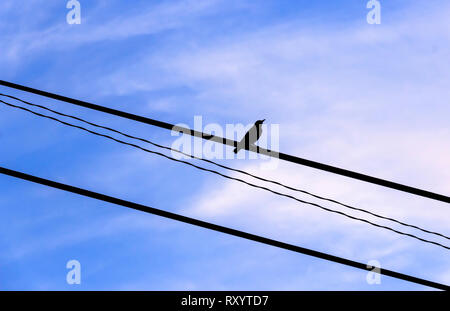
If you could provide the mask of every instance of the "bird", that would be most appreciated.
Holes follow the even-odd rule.
[[[257,120],[255,123],[244,136],[241,140],[237,145],[238,146],[234,149],[234,153],[236,154],[242,149],[248,149],[250,145],[254,145],[256,142],[260,137],[262,133],[262,125],[265,120],[265,119],[261,120]]]

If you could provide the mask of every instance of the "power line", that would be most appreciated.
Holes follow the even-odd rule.
[[[215,231],[269,245],[318,258],[364,270],[371,271],[373,268],[365,264],[344,258],[290,244],[237,230],[177,214],[136,203],[128,201],[65,184],[46,179],[1,167],[0,168],[0,173],[9,176],[39,184],[69,192],[102,201],[130,208],[170,219],[197,226]],[[404,274],[386,269],[380,269],[379,273],[387,276],[442,290],[449,290],[450,286]]]
[[[379,178],[325,164],[310,160],[279,152],[268,150],[258,146],[250,145],[244,149],[272,157],[313,168],[359,180],[385,187],[432,199],[448,203],[450,203],[450,197],[440,194],[417,188],[386,180]],[[239,142],[214,135],[204,133],[168,123],[118,110],[99,105],[94,104],[60,95],[36,89],[6,81],[0,80],[0,85],[35,94],[87,108],[143,123],[174,131],[180,132],[230,146],[236,147]]]
[[[280,196],[289,198],[302,203],[317,207],[325,211],[335,213],[351,219],[363,222],[376,227],[385,229],[401,235],[407,236],[423,242],[435,245],[450,250],[450,247],[444,245],[440,243],[422,238],[412,234],[399,231],[390,227],[377,224],[362,218],[355,217],[340,211],[334,210],[315,203],[299,199],[293,196],[276,191],[269,188],[250,183],[244,180],[226,175],[214,170],[209,169],[181,160],[170,157],[162,153],[150,150],[142,147],[138,145],[126,142],[107,135],[96,132],[77,125],[66,122],[53,117],[41,114],[23,107],[19,106],[0,100],[0,102],[6,105],[29,112],[35,115],[52,120],[71,127],[80,129],[89,133],[112,140],[118,143],[134,147],[146,152],[158,155],[170,160],[188,165],[203,171],[210,172],[228,179],[237,181],[248,185],[252,187],[264,190]]]
[[[391,221],[401,225],[413,228],[421,231],[427,233],[439,236],[444,238],[450,240],[450,237],[440,233],[427,230],[418,226],[410,224],[388,217],[374,213],[370,211],[345,204],[336,200],[320,196],[307,191],[289,186],[273,180],[267,179],[245,171],[237,169],[206,159],[189,154],[173,148],[158,144],[147,139],[134,136],[112,128],[97,124],[75,116],[59,112],[42,105],[32,103],[10,95],[0,93],[0,96],[4,96],[21,102],[31,106],[40,108],[58,115],[70,118],[95,127],[105,129],[129,138],[150,144],[154,146],[181,154],[194,159],[203,161],[225,169],[247,175],[256,179],[266,182],[281,186],[287,189],[306,194],[316,198],[334,203],[350,209],[366,213],[375,217]]]

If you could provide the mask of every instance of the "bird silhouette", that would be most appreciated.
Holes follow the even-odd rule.
[[[250,145],[254,145],[256,142],[260,137],[262,133],[262,125],[265,120],[264,118],[263,120],[259,120],[255,122],[255,123],[249,130],[237,145],[238,146],[234,149],[234,153],[236,154],[242,149],[248,149]]]

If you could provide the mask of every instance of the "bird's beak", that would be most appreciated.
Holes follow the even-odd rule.
[[[263,119],[262,122],[263,122],[267,119]]]

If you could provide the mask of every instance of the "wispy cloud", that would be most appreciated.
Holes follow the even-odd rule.
[[[87,44],[110,40],[122,40],[141,35],[149,35],[172,29],[180,28],[202,16],[210,14],[216,11],[221,0],[203,0],[197,1],[185,0],[166,2],[147,7],[142,11],[114,16],[116,12],[112,12],[113,18],[105,22],[104,15],[105,11],[110,11],[103,1],[96,6],[89,9],[83,9],[83,23],[75,28],[67,25],[64,18],[57,19],[55,23],[45,26],[36,27],[33,29],[13,30],[3,33],[1,37],[9,45],[3,45],[2,52],[10,61],[14,60],[18,61],[28,55],[45,51],[52,51],[65,50]],[[5,16],[12,11],[12,6],[16,8],[15,12],[19,11],[31,20],[41,21],[49,18],[54,9],[50,10],[48,5],[37,0],[25,7],[27,11],[20,10],[12,3],[6,4],[0,14]],[[48,16],[36,16],[34,12],[44,12],[43,7],[48,9]],[[65,17],[65,8],[61,6],[60,13],[61,17]]]
[[[450,132],[448,128],[450,69],[448,62],[442,61],[449,58],[448,3],[422,11],[411,6],[376,28],[356,22],[337,28],[331,22],[311,29],[308,20],[269,24],[256,31],[197,37],[196,32],[165,37],[161,45],[127,55],[113,64],[99,62],[96,74],[76,78],[84,93],[101,97],[126,96],[151,107],[154,99],[157,104],[153,111],[169,110],[189,120],[198,106],[205,117],[216,121],[249,123],[261,116],[281,126],[281,151],[447,194],[450,187],[450,173],[447,169],[450,156]],[[247,189],[234,182],[227,182],[189,172],[175,175],[184,183],[205,185],[182,195],[188,206],[179,205],[178,212],[361,261],[377,259],[385,266],[449,283],[446,251],[361,224],[255,190]],[[225,1],[205,1],[166,2],[104,20],[101,5],[86,14],[86,23],[75,31],[60,23],[50,23],[41,29],[21,29],[8,45],[0,48],[7,61],[20,61],[24,57],[70,47],[82,47],[101,42],[116,42],[118,47],[126,40],[139,36],[163,34],[195,25],[203,16],[214,16]],[[289,164],[281,163],[277,171],[261,172],[256,164],[245,165],[241,168],[361,207],[429,228],[448,233],[449,215],[444,205]],[[103,190],[145,197],[149,190],[146,173],[157,174],[160,162],[146,161],[140,152],[129,151],[100,158],[96,161],[83,162],[88,173],[77,174],[76,180],[96,185],[104,181]],[[214,278],[186,275],[166,282],[168,288],[237,288],[245,282],[228,279],[229,271],[248,276],[245,271],[255,271],[267,264],[252,257],[247,245],[239,244],[228,259],[230,264],[209,251],[204,262],[198,263],[196,257],[186,264],[191,272],[206,267],[216,273]],[[45,235],[47,250],[137,230],[154,230],[154,224],[133,216],[120,215],[92,223],[95,230],[77,230]],[[333,266],[314,273],[305,269],[285,278],[270,289],[308,288],[316,280],[314,289],[335,288],[343,277],[330,279],[327,273],[341,273],[349,278],[340,285],[358,288],[365,281],[357,274]],[[29,240],[23,248],[11,251],[15,259],[43,250],[40,236]],[[149,274],[125,284],[123,288],[145,288]],[[289,267],[297,261],[278,252],[274,259]],[[171,91],[155,100],[150,93],[166,90],[189,89],[189,94]],[[215,271],[214,263],[231,268],[221,273]],[[164,166],[162,181],[171,172]],[[11,33],[1,35],[2,41],[13,37]],[[259,251],[270,257],[272,250]],[[218,188],[209,190],[212,183]]]

